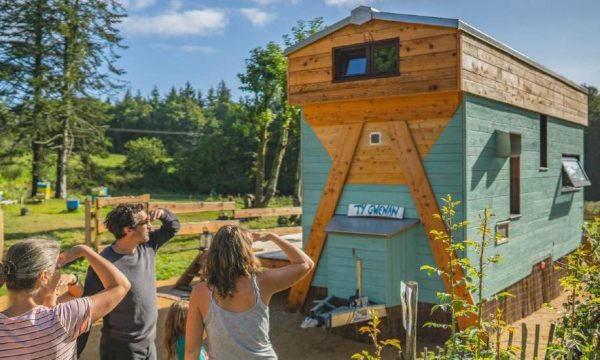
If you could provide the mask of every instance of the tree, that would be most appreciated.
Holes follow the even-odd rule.
[[[122,39],[116,26],[126,17],[118,0],[56,0],[57,17],[60,22],[56,35],[57,43],[55,47],[57,72],[56,77],[59,89],[60,109],[56,172],[56,198],[66,198],[67,188],[68,159],[73,149],[74,137],[85,137],[99,132],[98,127],[87,119],[80,117],[74,107],[76,96],[84,97],[94,93],[102,93],[121,87],[115,78],[124,72],[114,65],[118,57],[116,50],[124,47],[121,43]]]
[[[275,120],[279,118],[282,127],[289,127],[289,121],[281,116],[282,104],[285,97],[285,89],[287,70],[287,63],[280,46],[273,42],[269,42],[265,48],[257,47],[250,51],[250,59],[246,59],[246,73],[237,75],[242,83],[241,89],[250,93],[245,102],[249,116],[248,121],[253,125],[254,131],[258,139],[258,144],[255,168],[255,190],[256,206],[261,207],[267,206],[270,200],[269,193],[265,194],[265,162],[268,143],[271,136],[270,127]],[[280,157],[276,156],[272,167],[271,176],[267,190],[275,189],[280,163]]]
[[[597,88],[590,86],[585,86],[588,90],[588,117],[589,125],[585,128],[584,143],[584,160],[585,169],[591,181],[594,186],[589,187],[585,189],[585,199],[591,201],[596,201],[600,200],[600,187],[596,186],[600,183],[600,169],[597,165],[600,161],[600,147],[597,140],[600,139],[600,95]]]
[[[52,77],[52,48],[55,44],[53,36],[57,28],[57,22],[55,10],[52,1],[42,0],[22,1],[0,0],[0,36],[3,40],[0,44],[0,80],[4,84],[2,88],[4,97],[13,105],[18,105],[18,111],[20,116],[18,136],[22,139],[27,137],[32,151],[31,174],[31,195],[35,195],[37,182],[41,180],[42,166],[44,158],[44,147],[52,141],[50,128],[54,119],[46,115],[50,113],[47,104],[47,100],[53,90]]]
[[[124,146],[127,150],[127,155],[125,163],[125,166],[133,171],[144,173],[150,173],[155,170],[161,169],[167,158],[167,152],[162,142],[157,138],[150,138],[145,137],[130,141]]]

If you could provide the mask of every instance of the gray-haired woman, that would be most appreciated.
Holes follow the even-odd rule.
[[[129,281],[116,267],[86,246],[78,245],[62,253],[57,241],[46,239],[28,239],[10,247],[4,262],[0,264],[0,285],[6,284],[9,294],[10,306],[0,314],[0,359],[76,359],[76,338],[82,333],[89,330],[91,323],[107,314],[123,299],[130,287]],[[80,257],[85,257],[98,275],[106,290],[89,297],[84,297],[61,303],[51,308],[40,304],[56,304],[56,288],[60,279],[60,267]]]

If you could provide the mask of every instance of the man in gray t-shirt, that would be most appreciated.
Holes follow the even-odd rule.
[[[102,335],[100,345],[100,359],[105,360],[153,360],[157,358],[155,344],[157,315],[156,292],[156,274],[155,263],[156,251],[177,233],[180,227],[179,221],[172,213],[164,209],[151,210],[148,214],[141,204],[120,204],[106,216],[105,225],[117,240],[101,252],[102,256],[114,264],[130,281],[131,289],[115,309],[103,318]],[[96,273],[89,267],[85,282],[84,297],[94,294],[104,289]],[[88,333],[78,337],[78,355],[82,352],[87,341]],[[159,220],[163,223],[159,230],[152,231],[150,223],[155,220]]]

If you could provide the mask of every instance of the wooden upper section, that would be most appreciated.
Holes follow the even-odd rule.
[[[373,19],[360,25],[349,23],[306,44],[296,48],[289,54],[288,89],[290,104],[304,106],[322,103],[332,103],[420,94],[430,94],[463,91],[582,125],[587,125],[587,94],[579,87],[510,49],[467,26],[443,26],[397,21]],[[393,38],[399,38],[400,76],[338,82],[333,82],[333,48]]]
[[[295,105],[372,98],[454,90],[458,90],[457,29],[377,20],[373,20],[360,26],[351,24],[289,55],[288,80],[289,101]],[[399,57],[400,61],[400,76],[355,81],[333,82],[333,59],[332,48],[388,39],[400,37]]]
[[[461,58],[461,86],[464,91],[536,112],[552,116],[578,124],[587,126],[587,95],[567,84],[535,68],[468,34],[461,33],[460,38]]]

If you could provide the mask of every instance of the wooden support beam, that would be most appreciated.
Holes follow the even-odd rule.
[[[199,213],[203,212],[224,211],[228,211],[235,210],[235,202],[194,202],[180,203],[158,202],[153,202],[149,204],[149,210],[157,209],[159,208],[166,209],[176,214],[181,213]]]
[[[150,195],[148,194],[138,196],[126,196],[116,197],[96,198],[96,208],[100,208],[112,205],[115,205],[123,203],[150,203]]]
[[[439,206],[411,134],[408,125],[405,121],[395,121],[390,128],[391,132],[390,136],[399,157],[399,163],[405,176],[410,191],[422,224],[427,235],[432,252],[438,268],[446,270],[450,261],[450,257],[441,241],[437,241],[430,233],[434,230],[446,232],[446,226],[441,218],[434,218],[433,214],[440,214]],[[466,275],[461,267],[454,268],[455,280],[461,284],[454,289],[455,294],[469,304],[473,304],[472,296],[462,281]],[[463,329],[476,323],[476,317],[458,317],[459,327]],[[441,277],[446,289],[450,293],[450,282],[448,278]]]
[[[257,217],[272,217],[277,216],[302,215],[302,207],[284,207],[280,208],[261,208],[239,209],[234,210],[234,219]]]
[[[288,298],[288,309],[291,311],[296,311],[304,304],[322,252],[325,244],[326,236],[325,228],[328,223],[334,214],[345,185],[355,152],[362,133],[363,123],[351,124],[343,126],[343,142],[341,142],[333,157],[332,165],[328,177],[311,229],[308,240],[306,244],[305,251],[311,258],[315,265],[313,270],[291,288]]]

